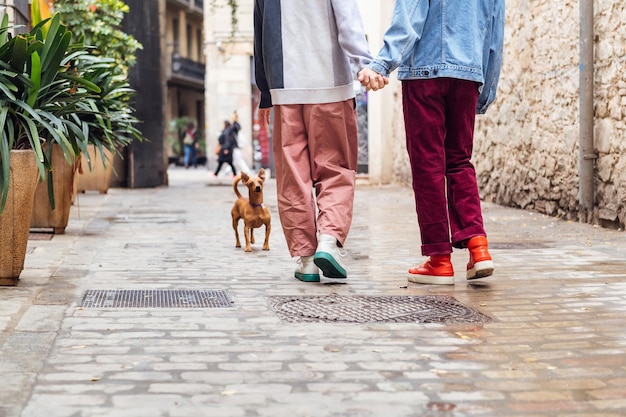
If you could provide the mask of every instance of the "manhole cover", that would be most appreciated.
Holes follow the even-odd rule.
[[[85,293],[81,302],[80,307],[89,308],[201,308],[224,307],[231,307],[232,301],[227,292],[223,290],[110,290],[89,290]]]
[[[491,318],[460,303],[454,298],[446,296],[290,296],[276,296],[271,298],[273,308],[281,319],[290,322],[336,322],[357,323],[378,322],[415,323],[477,323],[492,322]]]

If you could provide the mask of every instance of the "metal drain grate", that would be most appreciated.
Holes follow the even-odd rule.
[[[123,212],[119,212],[113,217],[104,218],[112,222],[125,224],[146,223],[166,224],[169,223],[185,223],[184,215],[186,211],[180,210],[161,211],[143,210],[135,210],[137,211]]]
[[[53,239],[54,234],[50,233],[38,232],[30,232],[28,237],[28,241],[29,240],[48,241]]]
[[[273,308],[281,319],[290,322],[334,322],[357,323],[380,322],[413,323],[441,323],[445,324],[460,323],[477,323],[492,322],[491,318],[475,310],[460,303],[452,297],[444,296],[290,296],[276,296],[270,297]]]
[[[185,250],[194,249],[198,246],[194,243],[173,243],[165,242],[157,243],[154,242],[150,243],[129,243],[125,244],[124,249],[138,249],[138,250],[166,248],[167,250],[176,249]]]
[[[227,292],[223,290],[121,290],[89,290],[85,293],[81,302],[80,307],[89,308],[198,308],[231,307],[233,302]]]

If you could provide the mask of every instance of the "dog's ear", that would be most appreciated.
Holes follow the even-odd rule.
[[[244,173],[246,172],[241,172],[241,178],[243,182],[248,182],[250,178],[249,178],[248,174]]]
[[[257,177],[263,181],[265,181],[265,172],[264,168],[261,168],[258,173]]]

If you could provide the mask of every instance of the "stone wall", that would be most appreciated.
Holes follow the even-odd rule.
[[[626,12],[626,2],[608,0],[595,3],[595,135],[595,147],[597,153],[595,187],[595,208],[589,212],[582,210],[578,200],[579,84],[579,12],[578,1],[543,2],[530,0],[507,0],[504,60],[497,99],[486,114],[477,117],[473,163],[476,167],[481,198],[498,204],[532,210],[560,218],[584,221],[611,227],[623,227],[626,222],[626,158],[621,158],[626,149],[624,116],[626,112]],[[401,104],[394,111],[396,138],[403,138],[394,144],[394,178],[403,183],[411,183],[404,141]],[[400,93],[395,90],[396,103],[400,104]]]
[[[535,210],[548,215],[618,227],[626,224],[626,159],[620,158],[625,149],[624,107],[626,103],[625,60],[626,5],[621,1],[595,2],[595,79],[594,83],[595,109],[595,147],[597,153],[595,187],[595,210],[585,214],[578,203],[579,75],[579,10],[577,1],[543,2],[524,0],[507,0],[507,12],[504,61],[497,99],[485,116],[478,116],[476,132],[474,157],[482,198],[499,204]]]

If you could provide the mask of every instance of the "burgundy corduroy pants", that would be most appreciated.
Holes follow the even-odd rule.
[[[478,96],[478,87],[475,82],[449,78],[402,81],[403,105],[407,146],[412,172],[415,200],[422,245],[421,249],[424,256],[450,254],[453,247],[461,248],[466,240],[475,236],[486,236],[484,228],[475,170],[471,161],[476,107]]]

